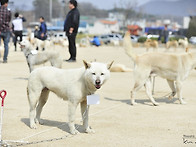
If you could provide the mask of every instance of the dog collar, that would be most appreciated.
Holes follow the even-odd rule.
[[[28,53],[26,56],[27,60],[29,56],[34,54],[30,53]]]

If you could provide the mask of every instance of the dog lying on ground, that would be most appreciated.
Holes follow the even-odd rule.
[[[181,46],[186,49],[188,46],[188,39],[186,38],[182,39],[179,39],[178,41],[179,45],[183,45]]]
[[[158,41],[150,39],[147,39],[144,43],[145,48],[146,46],[146,51],[149,51],[149,48],[152,47],[153,47],[153,51],[156,51],[154,50],[158,48]]]
[[[172,47],[174,47],[175,51],[178,46],[178,41],[174,40],[171,41],[168,41],[166,44],[166,48],[168,49]]]
[[[94,131],[88,126],[88,109],[87,105],[86,96],[94,94],[96,90],[100,88],[107,81],[110,76],[110,72],[109,70],[113,62],[109,64],[105,64],[96,62],[88,63],[85,60],[84,63],[85,67],[82,68],[65,70],[52,67],[48,67],[38,68],[33,71],[30,75],[28,83],[27,91],[30,108],[30,128],[36,128],[36,123],[42,124],[40,117],[42,109],[46,102],[50,91],[54,92],[56,95],[64,100],[68,100],[68,114],[69,122],[68,124],[71,134],[77,134],[78,132],[75,127],[74,123],[75,117],[75,111],[79,102],[81,105],[81,110],[83,121],[83,125],[85,129],[85,132],[90,133]]]
[[[24,41],[20,42],[21,48],[23,51],[27,61],[27,63],[29,67],[30,72],[32,72],[34,68],[34,65],[39,65],[44,63],[48,61],[50,62],[52,66],[59,68],[63,67],[62,66],[62,60],[58,52],[54,51],[49,51],[37,52],[36,50],[32,50],[32,47],[29,41],[27,40],[22,40]]]
[[[110,68],[111,73],[112,72],[130,72],[133,70],[129,68],[122,64],[116,64],[114,65]]]
[[[131,101],[132,105],[136,104],[134,98],[135,100],[135,94],[144,84],[145,86],[147,95],[151,101],[154,105],[158,105],[158,104],[154,99],[152,96],[152,91],[150,79],[151,74],[155,74],[162,77],[166,79],[172,91],[172,93],[169,97],[169,98],[173,98],[177,92],[177,95],[181,104],[187,103],[183,100],[182,95],[182,82],[188,77],[190,70],[195,68],[196,66],[196,53],[184,53],[180,54],[158,53],[148,53],[141,55],[140,56],[133,53],[133,50],[129,35],[129,33],[127,33],[124,38],[124,48],[126,52],[131,58],[133,61],[135,65],[133,72],[134,77],[133,80],[133,87],[131,91]]]

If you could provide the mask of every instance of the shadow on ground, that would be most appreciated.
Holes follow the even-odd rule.
[[[178,98],[174,98],[170,100],[169,101],[168,97],[162,97],[160,98],[154,98],[156,102],[161,103],[174,104],[178,104]],[[135,102],[138,103],[151,106],[154,106],[150,100],[148,99],[135,99]],[[123,99],[125,100],[119,99],[121,100],[111,98],[105,97],[106,100],[113,101],[121,102],[126,104],[131,105],[130,99]]]
[[[12,79],[16,80],[28,80],[28,78],[20,77],[17,77]]]
[[[48,126],[52,128],[52,127],[56,127],[62,130],[63,131],[67,132],[68,133],[69,133],[69,129],[68,124],[67,122],[62,122],[50,120],[44,119],[40,119],[44,122],[43,126]],[[75,123],[75,127],[80,133],[84,133],[85,131],[82,125],[76,124]],[[22,118],[21,121],[26,125],[29,127],[29,118]],[[36,126],[39,127],[39,125]]]

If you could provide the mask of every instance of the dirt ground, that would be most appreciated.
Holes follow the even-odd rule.
[[[160,106],[153,106],[147,97],[143,87],[137,94],[136,102],[138,102],[138,106],[131,106],[130,103],[131,72],[121,73],[111,73],[111,77],[101,89],[96,92],[101,98],[100,105],[91,105],[89,124],[95,130],[95,134],[85,134],[81,124],[80,106],[77,108],[76,117],[76,125],[81,133],[73,136],[69,134],[67,123],[68,119],[67,114],[67,102],[60,99],[54,94],[50,93],[49,99],[43,110],[42,117],[45,125],[39,125],[37,129],[35,130],[29,128],[29,106],[27,98],[26,89],[29,74],[29,70],[23,53],[19,51],[14,52],[12,47],[10,51],[7,64],[0,63],[0,90],[5,89],[8,93],[5,99],[4,113],[3,122],[2,139],[9,144],[13,145],[47,147],[54,147],[52,146],[65,147],[114,147],[165,147],[196,146],[196,75],[196,71],[191,71],[190,75],[183,85],[183,96],[187,104],[182,106],[176,97],[172,100],[167,99],[167,95],[171,92],[165,79],[160,78],[156,78],[155,87],[155,100],[160,103]],[[63,62],[63,69],[83,67],[82,60],[93,61],[96,59],[96,61],[108,63],[114,60],[114,64],[120,63],[132,68],[132,61],[124,52],[123,47],[102,47],[92,47],[84,48],[78,47],[77,62],[73,63]],[[59,46],[57,49],[61,51],[64,60],[70,56],[67,49]],[[146,51],[143,47],[135,48],[135,52],[139,54]],[[177,52],[185,52],[180,47]],[[21,144],[22,141],[31,143],[29,144]],[[21,143],[8,142],[10,141],[17,141]],[[159,51],[164,51],[164,48],[160,48]],[[196,51],[195,47],[190,51]]]

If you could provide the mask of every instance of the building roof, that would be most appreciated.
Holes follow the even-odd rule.
[[[127,28],[130,30],[142,30],[142,28],[140,26],[136,25],[127,25]]]
[[[105,20],[100,20],[101,23],[106,24],[113,25],[117,23],[117,21],[113,21]]]

